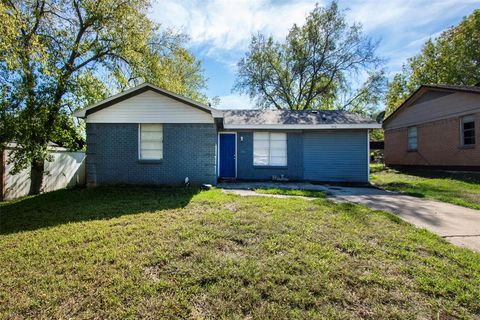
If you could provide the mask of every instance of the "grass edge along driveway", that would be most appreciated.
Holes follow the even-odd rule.
[[[451,245],[428,231],[417,229],[390,214],[351,204],[339,204],[323,199],[308,201],[296,198],[241,197],[223,193],[219,190],[202,191],[192,188],[165,189],[159,188],[98,188],[59,191],[0,204],[0,319],[38,318],[195,318],[269,318],[273,319],[310,318],[336,318],[347,319],[370,318],[477,318],[480,313],[480,255]]]
[[[414,170],[404,170],[400,171],[386,168],[382,165],[371,165],[371,182],[375,185],[384,189],[398,192],[417,197],[434,199],[462,206],[480,210],[480,173],[472,172],[462,172],[444,171],[422,170],[418,169]]]

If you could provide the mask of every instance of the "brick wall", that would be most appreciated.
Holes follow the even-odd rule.
[[[216,168],[215,159],[217,136],[215,124],[163,124],[163,159],[159,161],[142,161],[138,159],[138,124],[98,123],[87,123],[87,158],[86,162],[87,174],[87,185],[91,186],[106,184],[144,184],[148,185],[181,184],[187,176],[193,184],[210,183],[216,183]]]
[[[385,161],[387,165],[421,165],[444,166],[480,166],[480,113],[475,114],[476,144],[474,148],[465,148],[461,146],[460,133],[460,117],[449,118],[417,125],[417,151],[411,152],[407,151],[407,128],[391,129],[385,131]]]

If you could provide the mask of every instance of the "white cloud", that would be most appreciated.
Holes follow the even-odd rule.
[[[316,1],[308,0],[279,3],[273,3],[267,0],[213,0],[209,1],[195,0],[178,1],[174,0],[166,0],[156,3],[153,8],[151,15],[156,21],[165,25],[179,29],[190,35],[193,45],[208,45],[207,54],[214,55],[217,50],[245,50],[248,45],[251,35],[259,31],[278,38],[285,36],[289,28],[295,23],[302,23],[307,13],[312,10]]]
[[[279,0],[278,2],[270,0],[157,0],[150,14],[154,20],[168,27],[172,27],[191,36],[191,46],[200,57],[207,56],[228,67],[230,75],[233,78],[238,60],[248,48],[251,35],[259,31],[278,39],[283,38],[294,23],[302,24],[306,16],[314,7],[317,2],[321,5],[330,2],[330,0]],[[407,58],[417,54],[426,40],[431,37],[433,38],[450,25],[458,23],[461,17],[469,14],[478,6],[479,0],[387,0],[383,1],[373,0],[340,0],[340,7],[349,9],[346,13],[348,23],[359,22],[363,25],[366,34],[377,40],[381,40],[377,54],[387,59],[387,66],[391,74],[398,72]],[[236,95],[224,95],[224,99],[232,104],[249,106],[250,104],[241,105],[247,98],[238,99]],[[217,92],[213,95],[225,93]]]
[[[347,14],[348,20],[360,22],[363,26],[365,33],[381,39],[378,52],[389,61],[387,65],[391,74],[400,71],[401,65],[410,57],[420,52],[422,46],[428,39],[437,37],[442,31],[451,26],[447,23],[453,20],[455,25],[462,16],[469,14],[479,4],[478,0],[444,0],[428,1],[412,0],[408,1],[402,0],[394,0],[384,1],[368,0],[366,1],[354,1],[346,3],[350,8]]]
[[[228,95],[220,96],[220,102],[219,106],[216,106],[216,108],[221,109],[250,109],[254,108],[254,104],[250,101],[249,97],[245,95],[229,94],[231,95]]]
[[[457,16],[467,6],[478,5],[478,0],[437,0],[433,1],[417,0],[412,1],[398,0],[379,1],[375,0],[353,1],[344,4],[350,8],[347,15],[351,19],[361,22],[366,32],[385,28],[392,30],[402,30],[409,33],[422,26],[435,26],[438,21]]]

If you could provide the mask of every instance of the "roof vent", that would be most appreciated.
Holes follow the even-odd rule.
[[[318,110],[311,110],[310,113],[317,114],[318,112]]]

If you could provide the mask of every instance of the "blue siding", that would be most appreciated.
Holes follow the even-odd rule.
[[[98,123],[92,124],[88,123],[87,128],[87,185],[116,184],[145,184],[152,185],[175,184],[182,184],[186,176],[193,184],[210,183],[216,183],[216,154],[217,132],[214,124],[163,124],[163,160],[157,161],[142,161],[138,159],[138,124],[120,124],[116,123],[106,124]]]
[[[304,137],[304,179],[314,181],[333,181],[364,182],[368,182],[368,159],[367,130],[336,130],[334,131],[323,131],[305,132]]]
[[[287,134],[287,167],[261,167],[253,165],[253,131],[243,131],[238,132],[237,141],[237,178],[243,180],[270,180],[273,175],[283,175],[291,180],[303,180],[303,144],[302,133],[298,132]]]

